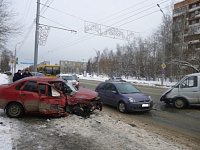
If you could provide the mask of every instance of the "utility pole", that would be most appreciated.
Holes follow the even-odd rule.
[[[161,84],[162,86],[164,82],[165,72],[164,68],[166,67],[165,62],[165,46],[166,42],[165,44],[166,40],[165,42],[166,38],[166,37],[165,33],[166,35],[165,30],[165,22],[164,24],[163,38],[163,53],[162,66],[161,64],[162,68],[162,75]],[[166,18],[164,13],[159,4],[156,5],[160,8],[160,10],[162,13],[164,17],[164,19],[166,23]]]
[[[37,10],[36,19],[36,23],[35,38],[35,43],[34,58],[34,71],[37,72],[37,68],[38,54],[38,46],[39,32],[39,22],[40,8],[40,0],[37,0]]]

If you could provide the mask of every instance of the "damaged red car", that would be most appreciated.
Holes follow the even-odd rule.
[[[21,117],[24,113],[45,114],[61,116],[67,116],[67,112],[72,113],[76,113],[77,115],[81,115],[85,117],[88,113],[92,112],[96,109],[102,110],[102,103],[101,103],[97,93],[88,89],[81,88],[77,91],[73,86],[62,79],[57,78],[41,77],[28,77],[17,81],[11,84],[4,85],[0,85],[0,109],[4,109],[5,113],[10,117],[15,118]]]

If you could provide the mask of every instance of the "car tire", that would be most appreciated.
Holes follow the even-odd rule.
[[[181,109],[186,107],[186,101],[182,98],[176,98],[173,103],[173,105],[177,108]]]
[[[14,118],[18,118],[22,116],[24,112],[24,110],[21,104],[17,103],[12,103],[8,105],[6,109],[6,113],[9,117]]]
[[[127,111],[126,106],[124,102],[120,101],[118,105],[118,110],[122,113],[126,113]]]

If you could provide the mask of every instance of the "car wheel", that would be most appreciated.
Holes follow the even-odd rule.
[[[8,105],[6,109],[6,113],[9,117],[14,118],[18,118],[22,116],[24,112],[22,105],[18,103],[12,103]]]
[[[181,109],[186,107],[186,101],[185,100],[181,98],[178,98],[174,100],[174,103],[173,103],[175,107]]]
[[[127,111],[126,106],[124,102],[120,101],[122,102],[119,102],[118,106],[118,110],[122,113],[128,112]]]

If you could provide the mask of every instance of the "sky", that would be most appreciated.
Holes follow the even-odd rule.
[[[105,48],[115,51],[117,44],[123,45],[130,44],[130,41],[119,39],[115,39],[111,37],[107,37],[100,35],[89,34],[84,32],[85,26],[88,22],[96,23],[100,24],[103,29],[106,26],[119,28],[120,31],[131,31],[134,35],[134,37],[142,37],[144,38],[151,34],[162,22],[163,15],[157,6],[159,4],[164,13],[168,13],[171,8],[173,3],[179,2],[181,0],[143,0],[139,1],[133,0],[60,0],[40,0],[40,18],[39,23],[44,27],[50,26],[50,28],[45,45],[38,47],[38,63],[45,61],[50,61],[51,64],[59,63],[59,60],[87,62],[89,58],[96,56],[97,51],[103,52]],[[21,65],[20,62],[25,62],[30,63],[34,62],[35,32],[35,25],[34,20],[36,17],[36,12],[37,0],[4,0],[11,3],[11,8],[16,15],[15,18],[23,27],[21,36],[11,38],[7,48],[14,52],[16,46],[16,56],[18,57],[19,63],[18,68],[22,69],[28,66],[26,65]],[[76,32],[70,32],[72,31],[78,31]]]

